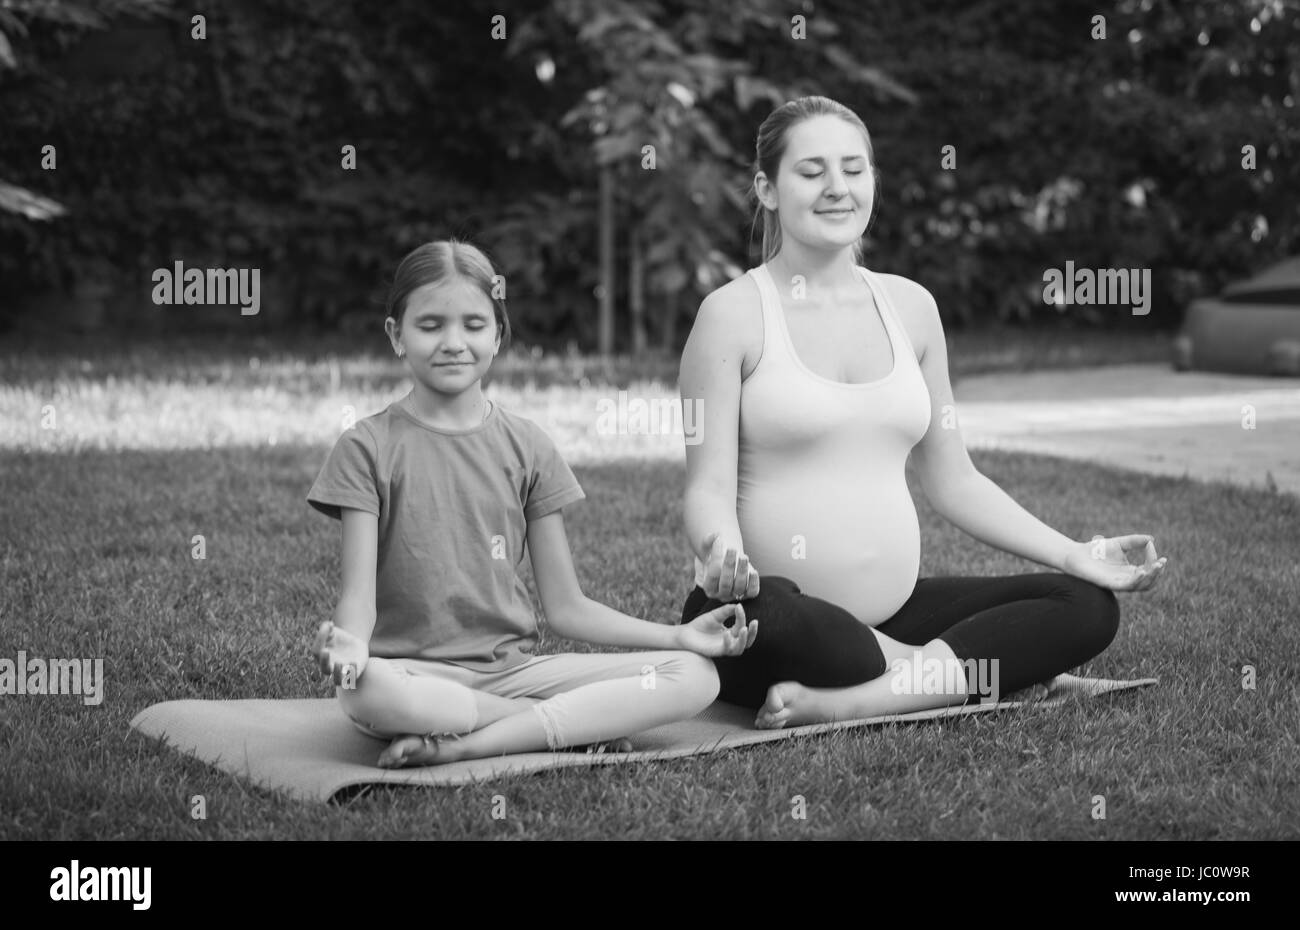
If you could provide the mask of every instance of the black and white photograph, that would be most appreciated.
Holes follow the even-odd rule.
[[[161,870],[209,842],[348,841],[975,841],[896,857],[876,878],[903,883],[958,857],[1106,856],[1070,870],[1062,894],[1109,911],[1168,901],[1240,915],[1278,842],[1300,839],[1300,0],[465,0],[211,0],[0,0],[0,838],[44,857],[21,897],[149,911],[179,888]],[[168,841],[167,852],[114,860],[109,842]]]

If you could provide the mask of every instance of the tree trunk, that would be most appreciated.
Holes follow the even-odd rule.
[[[669,355],[675,354],[676,350],[675,343],[675,335],[677,316],[677,307],[676,302],[670,294],[663,294],[663,325],[661,346],[664,352]]]
[[[640,224],[634,223],[630,229],[629,246],[629,306],[631,319],[632,351],[638,357],[645,353],[647,346],[647,338],[645,318],[644,267]]]
[[[600,272],[598,334],[598,353],[606,359],[612,355],[614,347],[614,329],[613,306],[615,278],[614,273],[614,195],[612,169],[608,164],[600,167],[599,184],[599,255]]]

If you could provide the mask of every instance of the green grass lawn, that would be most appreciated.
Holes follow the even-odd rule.
[[[1296,837],[1300,824],[1296,720],[1300,718],[1300,643],[1294,598],[1300,587],[1300,503],[1295,498],[1018,454],[973,453],[978,466],[1032,512],[1073,538],[1151,531],[1171,564],[1155,591],[1120,595],[1123,619],[1117,641],[1084,671],[1107,677],[1159,677],[1158,688],[1072,705],[786,740],[764,746],[661,763],[570,769],[460,789],[381,788],[329,807],[296,803],[257,789],[129,733],[128,722],[140,709],[163,700],[329,696],[308,655],[312,632],[333,606],[339,575],[339,526],[311,510],[303,499],[339,426],[332,421],[344,400],[364,417],[402,389],[388,362],[344,367],[332,384],[327,365],[231,371],[101,376],[73,359],[6,379],[0,399],[0,475],[6,494],[0,513],[0,656],[103,657],[107,695],[98,707],[71,696],[0,696],[0,839],[304,838],[860,838],[1219,839]],[[637,446],[637,460],[589,431],[597,388],[557,385],[555,396],[502,383],[492,396],[547,425],[544,408],[590,497],[566,514],[577,567],[587,594],[634,615],[668,623],[676,620],[691,575],[679,528],[680,448]],[[938,519],[917,490],[922,527],[922,574],[992,574],[1042,570],[977,543]],[[34,431],[46,403],[58,411],[58,429]],[[193,795],[206,797],[207,820],[190,820]],[[206,560],[191,559],[191,537],[206,538]],[[491,818],[495,794],[507,797],[507,819]],[[793,796],[806,798],[807,820],[791,818]],[[1255,690],[1242,688],[1242,666],[1258,670]],[[1091,817],[1095,795],[1105,796],[1106,820]],[[544,637],[545,652],[573,646]]]

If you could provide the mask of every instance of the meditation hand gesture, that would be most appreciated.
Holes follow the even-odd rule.
[[[1096,537],[1090,542],[1079,542],[1068,554],[1062,566],[1064,572],[1094,583],[1098,586],[1117,591],[1146,591],[1156,583],[1168,559],[1157,557],[1153,536],[1141,534],[1110,538]],[[1142,565],[1131,564],[1126,554],[1133,550],[1143,550],[1145,559]]]
[[[689,622],[678,627],[680,647],[708,657],[733,656],[743,653],[753,642],[757,634],[758,620],[751,620],[747,625],[743,606],[739,604],[726,604],[698,616]],[[726,621],[734,617],[734,624],[729,628],[725,626]]]
[[[719,541],[719,534],[715,532],[705,537],[704,544],[710,548],[705,566],[705,576],[701,586],[707,598],[724,601],[738,601],[755,597],[759,592],[759,576],[757,570],[750,564],[747,556],[733,548],[724,548]]]
[[[322,673],[328,676],[336,686],[350,686],[364,671],[369,655],[366,643],[354,635],[330,621],[325,621],[319,626],[313,645],[313,654]]]

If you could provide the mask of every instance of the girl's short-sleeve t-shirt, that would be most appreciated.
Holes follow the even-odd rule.
[[[435,659],[482,671],[506,669],[527,661],[537,644],[537,621],[523,576],[527,523],[586,497],[577,480],[546,433],[533,422],[493,404],[483,424],[466,430],[445,430],[425,423],[406,407],[409,396],[347,429],[332,448],[307,498],[312,507],[338,520],[343,507],[353,508],[377,515],[376,623],[370,643],[371,656]]]

